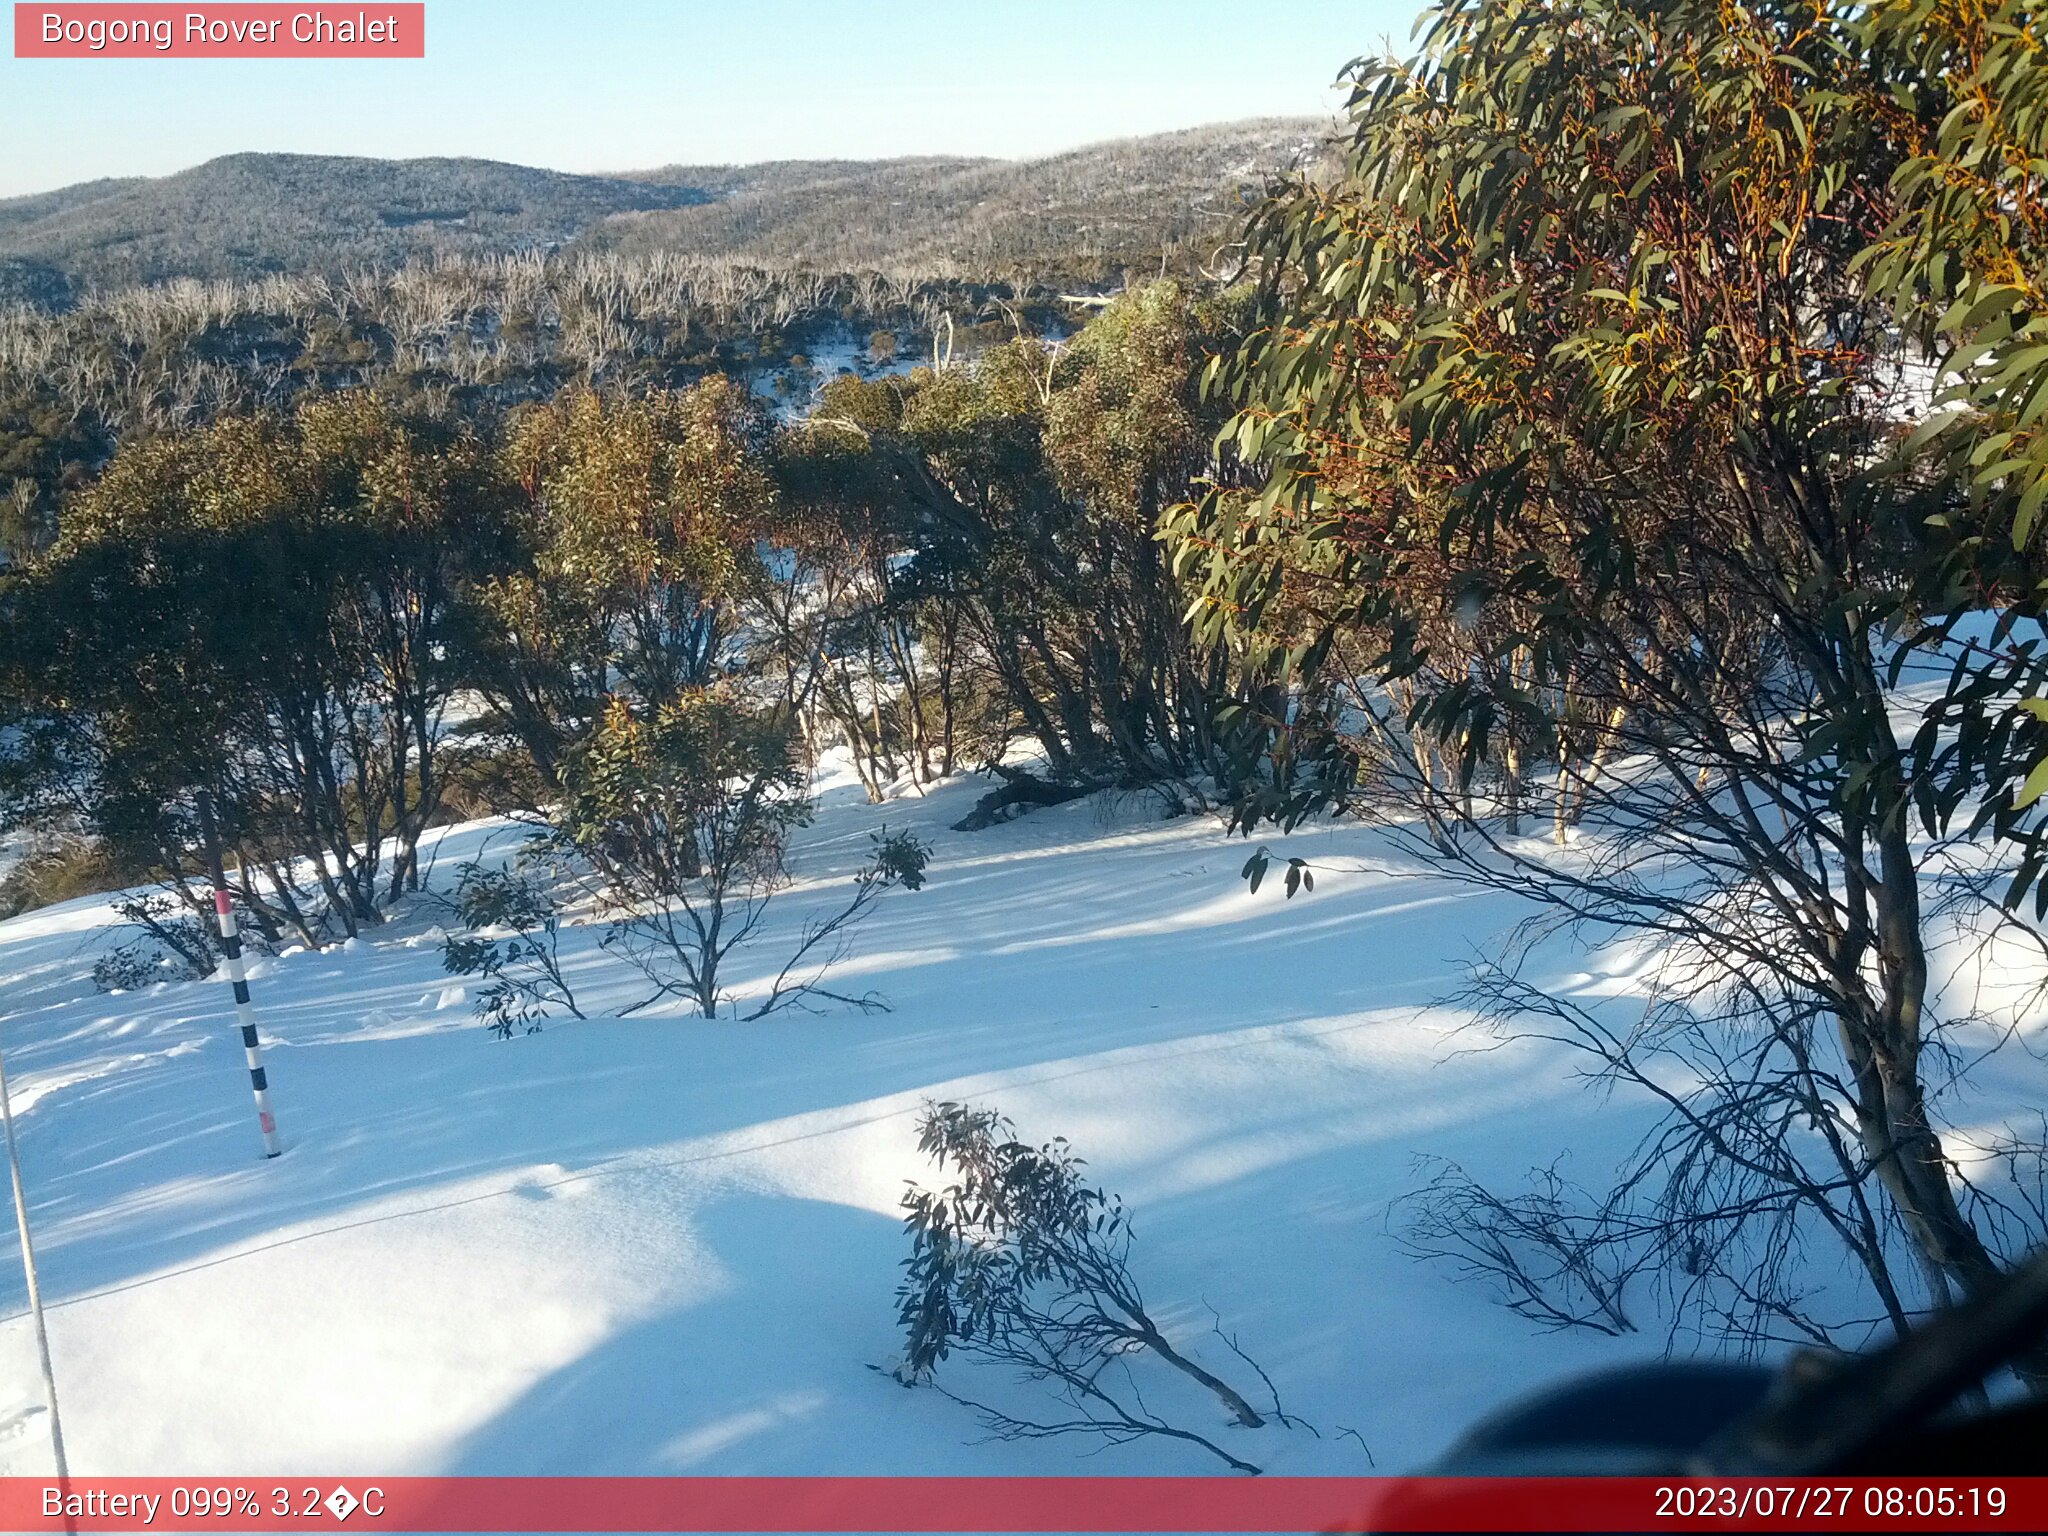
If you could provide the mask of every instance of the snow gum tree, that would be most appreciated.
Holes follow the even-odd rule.
[[[1146,785],[1192,776],[1212,768],[1207,705],[1214,653],[1194,646],[1179,619],[1182,599],[1152,535],[1158,509],[1183,496],[1208,459],[1221,412],[1195,390],[1197,364],[1236,321],[1235,303],[1163,282],[1126,294],[1064,345],[1019,337],[966,366],[916,371],[905,378],[832,383],[786,453],[793,497],[842,521],[854,509],[873,530],[870,544],[898,557],[887,586],[892,604],[923,609],[950,669],[938,691],[949,723],[955,692],[975,697],[979,743],[993,764],[1013,740],[1029,741],[1045,757],[1050,783],[1015,774],[985,814],[1114,785]]]
[[[574,757],[557,829],[600,873],[600,895],[615,917],[604,944],[643,974],[655,989],[628,1013],[670,997],[684,1000],[705,1018],[716,1017],[729,997],[728,959],[760,930],[771,900],[789,884],[788,840],[812,815],[808,770],[785,718],[753,708],[729,689],[700,689],[643,710],[614,699],[595,733]],[[749,1018],[807,998],[823,998],[867,1008],[880,1007],[878,1000],[831,993],[821,984],[850,930],[891,885],[916,890],[924,881],[925,849],[907,834],[880,834],[848,897],[832,912],[808,922]]]
[[[545,783],[556,784],[566,751],[597,724],[606,699],[617,693],[653,707],[709,685],[730,670],[743,607],[763,578],[758,542],[765,534],[774,493],[763,463],[765,419],[743,388],[715,375],[686,390],[615,399],[580,389],[521,413],[508,432],[499,465],[514,494],[509,521],[525,558],[479,594],[478,681],[508,729],[525,745]]]
[[[381,920],[381,904],[418,884],[417,843],[445,795],[450,754],[441,719],[460,675],[463,592],[503,551],[492,535],[490,480],[476,436],[463,425],[406,416],[370,394],[307,397],[290,416],[235,416],[130,446],[68,507],[61,539],[8,585],[0,623],[22,723],[8,753],[4,788],[19,807],[68,816],[135,867],[155,870],[201,909],[191,795],[210,791],[229,842],[244,909],[260,931],[317,943],[330,925],[348,934]]]
[[[1845,1243],[1895,1328],[1919,1307],[1891,1268],[1899,1236],[1932,1300],[1986,1289],[2037,1232],[1972,1217],[1996,1203],[1961,1180],[1935,1111],[1949,1026],[1929,987],[1936,918],[1980,934],[2005,920],[1973,881],[1942,865],[1938,810],[2005,790],[1889,704],[1886,691],[1917,642],[1951,681],[1930,719],[1972,699],[1980,737],[2012,700],[1987,695],[1969,658],[1922,625],[1930,604],[1955,596],[1948,517],[1964,491],[1905,449],[1911,415],[1904,328],[1863,270],[1898,225],[1898,173],[1931,104],[1885,78],[1871,11],[1827,4],[1440,3],[1412,62],[1355,65],[1348,155],[1337,177],[1297,183],[1263,208],[1249,231],[1262,308],[1250,340],[1211,375],[1240,407],[1227,441],[1258,474],[1170,511],[1164,531],[1197,595],[1194,622],[1276,684],[1224,713],[1247,789],[1241,823],[1374,799],[1435,832],[1429,852],[1454,873],[1530,896],[1559,923],[1648,940],[1657,955],[1640,1022],[1623,1027],[1523,983],[1510,956],[1476,990],[1483,1009],[1594,1054],[1603,1072],[1657,1095],[1669,1112],[1590,1229],[1636,1267],[1647,1243],[1683,1301],[1745,1336],[1833,1337],[1785,1261],[1818,1229]],[[1538,777],[1554,803],[1549,839],[1516,835]]]
[[[725,957],[757,928],[772,893],[786,882],[786,835],[809,817],[804,774],[787,733],[725,692],[704,689],[640,711],[615,699],[577,758],[560,827],[602,873],[607,895],[622,915],[606,942],[656,985],[648,1002],[680,994],[708,1018],[719,1013]]]

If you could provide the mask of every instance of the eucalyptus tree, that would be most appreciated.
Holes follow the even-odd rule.
[[[652,991],[623,1013],[678,999],[711,1019],[733,1000],[732,971],[736,954],[760,939],[770,903],[791,883],[790,839],[814,814],[808,763],[785,713],[756,707],[728,686],[697,688],[641,709],[614,698],[591,736],[576,749],[566,774],[567,792],[555,814],[555,845],[579,852],[595,870],[601,907],[611,915],[603,946],[645,977]],[[780,968],[759,983],[749,1020],[789,1007],[835,1002],[872,1012],[887,1007],[876,995],[836,993],[825,985],[828,973],[849,950],[852,932],[887,890],[921,888],[929,852],[913,835],[881,829],[871,836],[871,855],[830,907],[811,914],[782,953]]]
[[[372,396],[310,397],[291,415],[237,415],[125,449],[68,508],[60,541],[13,582],[2,616],[22,702],[6,775],[15,800],[33,810],[62,813],[124,854],[123,864],[151,869],[200,906],[192,805],[199,790],[214,796],[246,908],[260,929],[318,943],[329,920],[349,934],[380,920],[384,902],[418,883],[417,846],[447,787],[444,712],[460,678],[459,611],[464,591],[493,556],[491,496],[479,447],[465,428],[401,418]]]
[[[1131,291],[1061,346],[1023,337],[991,350],[974,363],[872,381],[848,379],[829,385],[792,445],[791,462],[804,468],[795,494],[867,527],[863,546],[891,561],[890,599],[940,628],[940,656],[971,660],[947,665],[936,689],[944,718],[956,718],[956,693],[972,688],[982,699],[984,753],[997,766],[1010,740],[1028,740],[1044,758],[1052,783],[1017,775],[1002,793],[1024,800],[1195,777],[1213,768],[1206,698],[1217,682],[1210,652],[1194,645],[1180,619],[1182,596],[1153,537],[1159,510],[1186,494],[1207,463],[1221,413],[1194,388],[1200,363],[1233,323],[1233,304],[1166,282]]]
[[[1640,1020],[1630,1025],[1527,984],[1512,945],[1479,990],[1512,1025],[1567,1041],[1662,1103],[1667,1114],[1588,1220],[1588,1249],[1668,1275],[1682,1302],[1745,1334],[1829,1338],[1855,1311],[1808,1302],[1789,1257],[1820,1231],[1844,1243],[1890,1323],[1903,1329],[1919,1304],[1892,1268],[1899,1230],[1932,1298],[1986,1288],[2035,1232],[2003,1227],[1959,1178],[1935,1108],[1948,1015],[1929,985],[1939,900],[1968,906],[1964,927],[2003,921],[1968,879],[1945,880],[1915,826],[1935,780],[1966,794],[1942,735],[1896,722],[1886,686],[1921,622],[1952,487],[1899,459],[1908,338],[1861,268],[1894,225],[1907,147],[1874,102],[1873,47],[1859,9],[1823,3],[1442,3],[1428,13],[1417,58],[1354,65],[1350,145],[1340,176],[1296,183],[1258,213],[1249,234],[1262,311],[1248,342],[1211,373],[1239,407],[1226,441],[1259,475],[1181,506],[1165,522],[1200,636],[1225,641],[1287,692],[1268,689],[1224,712],[1248,786],[1242,824],[1376,798],[1436,826],[1439,868],[1527,895],[1560,924],[1651,944]],[[1528,775],[1554,796],[1556,838],[1515,836]]]
[[[1925,414],[1898,453],[1900,473],[1942,486],[1945,502],[1931,517],[1944,557],[1928,574],[1925,644],[1957,653],[1966,675],[1922,725],[1923,748],[1941,750],[1943,771],[1922,781],[1921,809],[1930,827],[1940,829],[1960,812],[2025,847],[2008,896],[2016,902],[2034,885],[2036,915],[2048,911],[2048,887],[2038,884],[2048,853],[2036,805],[2048,788],[2048,658],[2039,630],[2048,598],[2048,408],[2048,47],[2032,6],[2017,0],[1975,6],[1888,1],[1853,11],[1846,29],[1866,61],[1860,101],[1897,149],[1887,188],[1890,221],[1858,257],[1861,276],[1924,359]],[[1988,632],[1972,615],[1986,608],[2003,616]]]
[[[766,419],[741,387],[716,374],[686,390],[615,399],[577,388],[516,416],[500,454],[501,474],[514,493],[509,523],[522,552],[519,562],[479,592],[476,680],[503,723],[526,747],[546,784],[556,785],[567,750],[595,727],[607,700],[616,695],[654,706],[712,684],[731,670],[743,606],[764,577],[761,547],[775,495],[765,465]]]

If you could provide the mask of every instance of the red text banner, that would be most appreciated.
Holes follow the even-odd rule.
[[[967,1478],[392,1478],[324,1477],[0,1479],[0,1530],[25,1532],[92,1531],[645,1532],[1422,1532],[1820,1531],[2048,1531],[2048,1478],[1886,1479],[1093,1477]]]
[[[425,49],[425,4],[419,3],[301,5],[258,3],[195,5],[100,3],[14,4],[14,51],[17,58],[235,58],[424,58]]]

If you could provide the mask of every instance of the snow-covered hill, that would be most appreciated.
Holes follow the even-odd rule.
[[[1093,1440],[989,1442],[961,1407],[878,1374],[899,1348],[891,1294],[906,1247],[896,1206],[905,1180],[930,1176],[914,1145],[914,1116],[928,1096],[1000,1106],[1032,1139],[1064,1135],[1132,1209],[1146,1297],[1191,1348],[1216,1351],[1210,1307],[1272,1376],[1288,1409],[1323,1432],[1198,1426],[1273,1471],[1369,1471],[1357,1431],[1385,1471],[1413,1468],[1504,1397],[1557,1374],[1661,1351],[1663,1337],[1544,1334],[1399,1250],[1387,1214],[1430,1154],[1506,1182],[1563,1152],[1596,1180],[1646,1123],[1640,1107],[1590,1094],[1560,1051],[1528,1043],[1482,1051],[1436,1001],[1518,909],[1427,876],[1360,872],[1384,857],[1371,832],[1329,827],[1271,843],[1325,866],[1312,897],[1248,892],[1237,874],[1246,849],[1207,817],[1159,821],[1145,802],[1071,804],[973,835],[945,831],[983,786],[967,780],[874,808],[844,779],[828,781],[773,926],[788,932],[856,866],[876,825],[913,826],[935,844],[928,887],[887,897],[839,977],[887,996],[889,1013],[783,1014],[758,1024],[668,1016],[559,1022],[506,1043],[489,1038],[439,964],[438,909],[422,898],[365,941],[261,960],[253,983],[287,1152],[263,1162],[224,985],[164,984],[138,995],[96,995],[87,976],[115,921],[104,901],[75,902],[0,924],[0,1030],[16,1095],[74,1473],[810,1473],[1203,1472],[1221,1470],[1202,1450],[1157,1440],[1104,1450]],[[49,1456],[18,1269],[0,1279],[0,1473],[38,1473]],[[639,994],[588,927],[564,944],[585,1011],[617,1011]],[[482,823],[440,838],[436,879],[514,834]],[[1034,1389],[962,1373],[955,1384],[1029,1407]]]

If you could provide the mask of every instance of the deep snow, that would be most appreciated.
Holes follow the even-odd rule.
[[[98,996],[87,977],[115,922],[104,900],[73,902],[0,924],[0,1027],[20,1122],[72,1469],[84,1474],[1221,1472],[1201,1449],[1157,1440],[1108,1449],[1086,1439],[990,1443],[964,1409],[869,1369],[892,1362],[902,1183],[932,1176],[913,1146],[915,1112],[928,1096],[997,1105],[1031,1138],[1065,1135],[1134,1213],[1136,1271],[1157,1313],[1229,1375],[1233,1363],[1208,1334],[1210,1306],[1322,1435],[1229,1429],[1201,1402],[1195,1424],[1269,1470],[1347,1472],[1393,1470],[1417,1467],[1507,1395],[1563,1373],[1660,1352],[1664,1338],[1545,1334],[1399,1251],[1387,1205],[1417,1184],[1416,1156],[1446,1156],[1506,1184],[1564,1151],[1580,1177],[1597,1181],[1647,1121],[1641,1107],[1590,1093],[1560,1049],[1523,1042],[1485,1051],[1437,1001],[1523,908],[1429,876],[1358,872],[1385,852],[1372,832],[1328,826],[1268,844],[1324,864],[1313,895],[1249,894],[1238,875],[1247,847],[1203,816],[1158,822],[1146,801],[1071,804],[972,835],[945,830],[985,786],[967,779],[871,808],[847,776],[828,779],[771,929],[786,934],[858,864],[875,825],[912,826],[935,845],[927,889],[888,895],[837,978],[884,994],[891,1013],[782,1014],[760,1023],[673,1017],[567,1020],[505,1043],[489,1038],[439,964],[435,908],[422,900],[350,948],[263,959],[253,981],[286,1154],[263,1162],[225,988],[209,982]],[[10,1253],[0,1309],[0,1474],[44,1472],[49,1456],[19,1272]],[[640,994],[586,926],[565,932],[571,979],[587,1012],[615,1011]],[[514,833],[481,823],[440,838],[435,879]],[[1035,1391],[962,1373],[956,1384],[1028,1409]],[[1562,956],[1554,981],[1600,991],[1613,985]],[[2040,1103],[2043,1067],[2023,1053],[2021,1097]],[[772,935],[735,972],[773,973]]]

